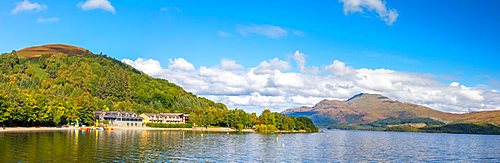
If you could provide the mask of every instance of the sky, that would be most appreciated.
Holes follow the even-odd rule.
[[[154,77],[169,80],[196,94],[225,104],[232,108],[239,108],[251,112],[261,112],[265,107],[277,112],[300,106],[311,106],[324,99],[344,100],[358,93],[379,93],[396,100],[424,105],[442,111],[457,113],[485,110],[500,110],[500,9],[500,1],[492,0],[339,0],[329,0],[309,1],[305,0],[277,1],[249,1],[209,0],[205,1],[171,0],[0,0],[0,52],[8,52],[30,46],[57,43],[68,44],[83,47],[95,53],[103,53],[122,61]]]

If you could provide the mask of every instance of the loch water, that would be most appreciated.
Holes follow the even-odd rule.
[[[500,135],[494,135],[416,133],[364,131],[328,130],[319,133],[297,134],[265,134],[243,133],[214,133],[183,131],[122,130],[102,131],[90,131],[71,130],[63,131],[13,132],[0,133],[0,162],[363,162],[367,161],[376,162],[500,162]]]

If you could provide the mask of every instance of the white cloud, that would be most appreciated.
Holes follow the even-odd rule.
[[[449,86],[453,87],[457,87],[460,86],[460,83],[456,82],[452,82],[452,84],[451,82]]]
[[[244,68],[244,67],[236,62],[237,61],[226,59],[222,59],[220,65],[223,70],[240,70]]]
[[[163,69],[160,64],[160,62],[155,60],[151,59],[144,60],[143,58],[139,58],[134,61],[133,61],[129,59],[124,59],[121,61],[151,76],[156,77],[159,75],[160,75],[163,73]]]
[[[334,60],[332,64],[325,67],[325,70],[329,71],[338,76],[343,76],[352,73],[354,70],[352,68],[348,67],[346,67],[345,63],[342,62],[337,60]]]
[[[282,71],[289,70],[291,67],[289,63],[285,61],[281,60],[277,58],[273,58],[273,59],[265,61],[263,61],[256,67],[252,70],[257,74],[272,74],[276,72],[276,70],[278,71]]]
[[[302,96],[296,95],[298,96],[290,96],[289,99],[292,103],[296,104],[305,105],[311,105],[311,101],[315,102],[318,101],[324,100],[326,98],[318,97],[313,97],[309,96],[309,97]]]
[[[111,12],[111,13],[115,13],[115,9],[109,1],[110,0],[87,0],[84,2],[80,2],[77,6],[82,9],[87,11],[88,10],[100,9]]]
[[[295,60],[298,67],[300,71],[301,72],[312,73],[316,73],[320,70],[316,67],[307,67],[305,66],[306,62],[306,55],[301,52],[297,50],[292,56],[294,60]]]
[[[265,36],[270,38],[274,38],[274,39],[283,37],[288,35],[288,31],[285,29],[281,27],[272,25],[265,24],[263,25],[258,25],[253,24],[249,25],[237,25],[235,30],[243,36],[247,36],[253,34]]]
[[[392,25],[397,19],[399,15],[397,10],[393,9],[389,9],[386,5],[386,2],[383,0],[339,0],[340,3],[343,3],[343,6],[344,14],[347,15],[351,13],[364,13],[367,11],[372,12],[376,12],[376,13],[380,19],[384,21],[387,25]]]
[[[211,67],[201,66],[197,69],[190,63],[182,58],[171,59],[168,66],[161,66],[157,60],[139,58],[134,61],[129,59],[123,59],[122,61],[154,77],[166,79],[179,85],[189,91],[216,101],[225,103],[231,108],[238,108],[253,112],[261,112],[265,107],[275,111],[282,111],[289,108],[305,105],[311,106],[324,99],[346,99],[361,92],[372,93],[379,93],[396,100],[424,105],[438,110],[457,113],[475,111],[500,109],[500,93],[480,87],[465,86],[457,82],[449,84],[439,82],[433,75],[413,73],[384,69],[353,68],[340,61],[335,60],[318,73],[294,72],[288,62],[275,58],[263,61],[257,66],[245,68],[235,61],[224,59],[220,64]],[[296,59],[305,64],[305,58],[299,57],[303,55],[299,52]]]
[[[37,21],[39,23],[54,23],[59,21],[59,18],[57,17],[52,17],[48,18],[38,18]]]
[[[41,11],[47,9],[47,6],[43,4],[36,3],[32,3],[27,0],[23,0],[22,2],[18,2],[15,7],[11,12],[14,14],[24,11]]]
[[[193,65],[185,60],[186,59],[181,58],[177,58],[173,60],[169,60],[170,63],[169,68],[169,69],[173,70],[190,71],[195,71],[195,69]]]
[[[304,71],[305,69],[305,55],[299,51],[298,50],[294,53],[293,58],[295,59],[296,63],[301,71]]]

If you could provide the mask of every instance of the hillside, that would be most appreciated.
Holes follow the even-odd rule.
[[[333,100],[324,100],[312,107],[302,107],[286,110],[282,112],[282,114],[300,117],[302,116],[311,118],[315,124],[323,127],[346,124],[349,125],[357,125],[368,124],[380,120],[391,118],[403,117],[404,118],[429,118],[447,123],[456,122],[485,122],[493,124],[500,124],[500,111],[490,111],[476,112],[465,114],[455,114],[438,111],[427,107],[408,103],[399,102],[377,94],[371,94],[361,93],[345,101]]]
[[[93,123],[93,110],[116,110],[141,112],[184,112],[189,113],[206,109],[227,110],[224,104],[214,102],[204,98],[198,97],[176,85],[166,80],[153,78],[115,59],[102,55],[96,55],[83,48],[59,44],[31,47],[0,55],[0,123],[16,126],[30,126],[64,124],[70,121],[82,121],[88,124]]]
[[[207,127],[212,126],[228,127],[238,129],[254,129],[258,132],[272,132],[276,131],[299,132],[318,132],[318,129],[309,118],[296,118],[265,110],[259,116],[238,109],[230,110],[222,103],[216,103],[205,98],[199,97],[166,80],[153,78],[119,61],[104,55],[96,55],[83,48],[67,45],[55,44],[27,48],[0,55],[0,125],[13,126],[56,126],[78,121],[91,126],[95,121],[93,111],[101,110],[133,111],[138,113],[181,112],[190,114],[189,121],[197,126]]]

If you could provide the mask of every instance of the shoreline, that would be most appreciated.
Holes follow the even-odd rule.
[[[252,133],[256,132],[252,129],[244,129],[240,131],[239,131],[235,129],[225,127],[215,128],[196,127],[194,128],[161,128],[143,127],[111,127],[113,131],[114,130],[156,130],[175,131],[189,131],[208,132],[241,132]]]
[[[207,132],[238,132],[251,133],[255,133],[256,132],[252,129],[244,129],[240,131],[234,129],[222,127],[220,128],[206,128],[202,127],[190,128],[162,128],[140,127],[109,127],[113,130],[140,130],[161,131],[161,130],[168,131],[186,131]],[[61,128],[55,127],[8,127],[4,128],[0,128],[0,133],[5,132],[22,132],[43,131],[55,131],[76,130],[81,130],[81,128],[79,127],[59,127]],[[85,127],[88,128],[92,128],[90,127]]]
[[[5,132],[22,132],[27,131],[25,132],[36,131],[56,131],[73,130],[77,130],[80,128],[74,127],[6,127],[4,128],[0,128],[0,133]]]

